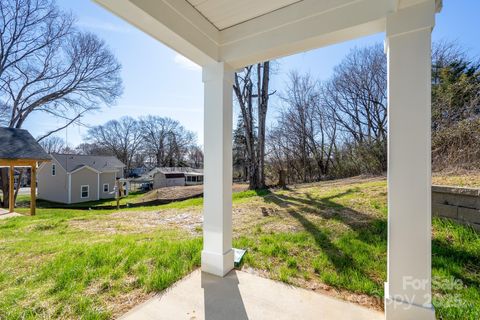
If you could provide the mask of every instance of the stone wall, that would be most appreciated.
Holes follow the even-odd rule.
[[[480,189],[476,189],[445,186],[432,186],[432,214],[436,216],[446,217],[454,220],[460,223],[470,225],[480,232]]]

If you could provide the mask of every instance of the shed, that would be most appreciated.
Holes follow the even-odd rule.
[[[36,171],[38,163],[51,160],[51,158],[46,152],[27,130],[11,128],[6,128],[2,127],[0,130],[0,167],[9,167],[9,212],[14,212],[14,167],[31,167],[31,198],[30,211],[31,215],[35,215],[36,201]]]
[[[161,171],[159,170],[153,174],[153,188],[156,189],[165,187],[180,186],[184,186],[185,184],[185,174],[182,172],[177,172]]]
[[[197,172],[191,171],[189,172],[185,172],[185,185],[189,186],[190,185],[198,185],[203,184],[203,172]]]

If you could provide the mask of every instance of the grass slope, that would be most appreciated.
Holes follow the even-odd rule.
[[[153,293],[164,289],[200,265],[201,234],[188,232],[180,225],[159,225],[154,228],[143,228],[122,229],[111,226],[103,231],[76,228],[74,222],[94,222],[115,221],[109,215],[115,211],[96,210],[92,211],[53,209],[39,209],[36,217],[21,217],[0,221],[0,319],[68,318],[103,319],[117,316]],[[383,297],[383,284],[386,278],[387,213],[386,204],[386,184],[384,180],[375,179],[367,181],[348,180],[300,187],[283,191],[247,191],[234,194],[234,246],[248,249],[242,268],[251,268],[261,275],[336,296],[380,309]],[[480,319],[480,236],[474,230],[442,219],[433,219],[433,297],[438,319]],[[203,200],[199,198],[156,207],[127,209],[133,214],[139,210],[159,214],[168,213],[200,215]]]

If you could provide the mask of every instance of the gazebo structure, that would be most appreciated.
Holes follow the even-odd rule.
[[[106,8],[201,66],[203,70],[204,94],[204,132],[205,170],[202,270],[221,277],[228,273],[233,267],[232,234],[232,87],[234,71],[247,65],[333,44],[376,33],[385,32],[385,52],[388,58],[388,250],[387,281],[385,285],[385,314],[387,319],[435,319],[431,296],[431,134],[431,34],[436,14],[441,8],[441,0],[155,0],[94,0]]]
[[[35,215],[36,203],[36,170],[39,162],[50,161],[51,158],[27,130],[10,128],[0,128],[0,167],[9,167],[9,212],[13,214],[15,205],[14,194],[14,171],[15,167],[31,167],[31,190],[30,211],[31,215]]]

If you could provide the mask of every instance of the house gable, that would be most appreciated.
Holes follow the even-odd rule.
[[[80,168],[74,172],[70,173],[70,183],[71,187],[70,192],[70,202],[74,203],[98,200],[99,196],[99,191],[98,187],[99,181],[99,174],[90,168],[89,169],[87,166]],[[88,196],[84,197],[82,196],[81,191],[82,186],[88,186]]]
[[[38,182],[37,186],[38,198],[54,202],[64,203],[68,203],[68,197],[69,181],[68,175],[64,168],[56,161],[53,157],[51,162],[45,162],[41,164],[37,170],[37,178]],[[52,166],[55,165],[55,175],[52,175]]]

